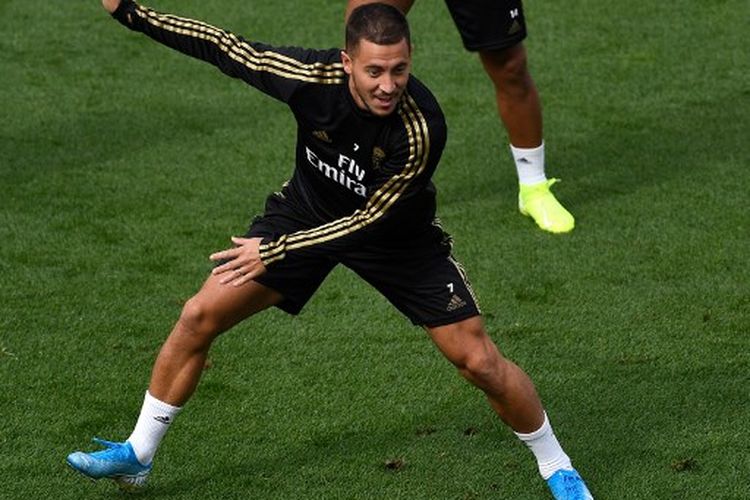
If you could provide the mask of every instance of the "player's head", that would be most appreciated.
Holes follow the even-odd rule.
[[[411,42],[408,24],[404,15],[397,8],[381,3],[369,3],[355,9],[348,19],[346,27],[346,50],[341,53],[345,72],[349,75],[349,88],[357,105],[377,116],[386,116],[395,111],[408,81],[411,64]]]
[[[352,11],[347,20],[345,33],[346,51],[351,54],[355,52],[361,40],[365,40],[380,45],[394,45],[404,39],[411,50],[410,30],[407,20],[401,11],[389,4],[375,2],[362,5]]]

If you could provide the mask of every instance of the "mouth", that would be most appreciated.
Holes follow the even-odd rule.
[[[395,104],[396,100],[395,96],[391,95],[387,96],[379,96],[375,95],[374,99],[379,108],[387,109],[391,108]]]

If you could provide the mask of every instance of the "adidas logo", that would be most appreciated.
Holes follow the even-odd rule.
[[[516,34],[519,30],[520,32],[521,27],[518,21],[516,20],[515,19],[513,23],[508,31],[508,35]]]
[[[466,302],[457,295],[455,293],[451,298],[446,310],[450,312],[460,308],[466,306]]]
[[[169,416],[155,416],[154,419],[155,420],[161,423],[166,424],[170,424],[171,422],[171,420]]]

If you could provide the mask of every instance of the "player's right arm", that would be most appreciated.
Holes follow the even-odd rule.
[[[340,61],[324,59],[320,52],[294,47],[277,48],[254,41],[249,41],[228,31],[200,21],[159,12],[141,5],[132,0],[102,0],[104,6],[116,20],[133,31],[140,32],[158,42],[182,53],[212,64],[228,76],[240,79],[277,99],[287,102],[298,88],[305,82],[337,84],[343,82],[344,76]]]

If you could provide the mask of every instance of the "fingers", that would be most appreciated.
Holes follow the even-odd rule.
[[[216,276],[221,275],[220,283],[236,286],[240,286],[252,280],[265,272],[265,267],[260,258],[258,250],[259,238],[253,238],[249,239],[233,237],[232,240],[236,247],[211,254],[209,258],[213,261],[226,261],[213,269],[212,274]]]
[[[249,252],[259,259],[258,246],[261,239],[259,238],[246,238],[232,237],[231,239],[235,246],[235,247],[225,250],[213,253],[208,257],[213,261],[230,260],[235,259],[245,252]]]
[[[259,243],[261,240],[261,238],[244,238],[232,236],[231,240],[235,245],[240,246],[256,243]]]
[[[233,263],[231,262],[216,268],[212,271],[212,275],[216,276],[221,275],[220,284],[230,284],[236,286],[240,286],[252,280],[265,272],[265,267],[260,261],[254,265],[248,265],[237,267],[226,267]]]
[[[215,262],[225,260],[230,261],[237,258],[242,252],[242,247],[236,247],[234,248],[225,250],[213,253],[209,257],[209,259]],[[219,269],[227,266],[225,265],[230,263],[228,261],[226,264],[219,266],[214,270]]]
[[[251,281],[263,272],[257,269],[249,272],[245,272],[238,270],[234,270],[224,273],[224,276],[220,279],[219,283],[223,285],[229,285],[237,287],[241,286]]]

